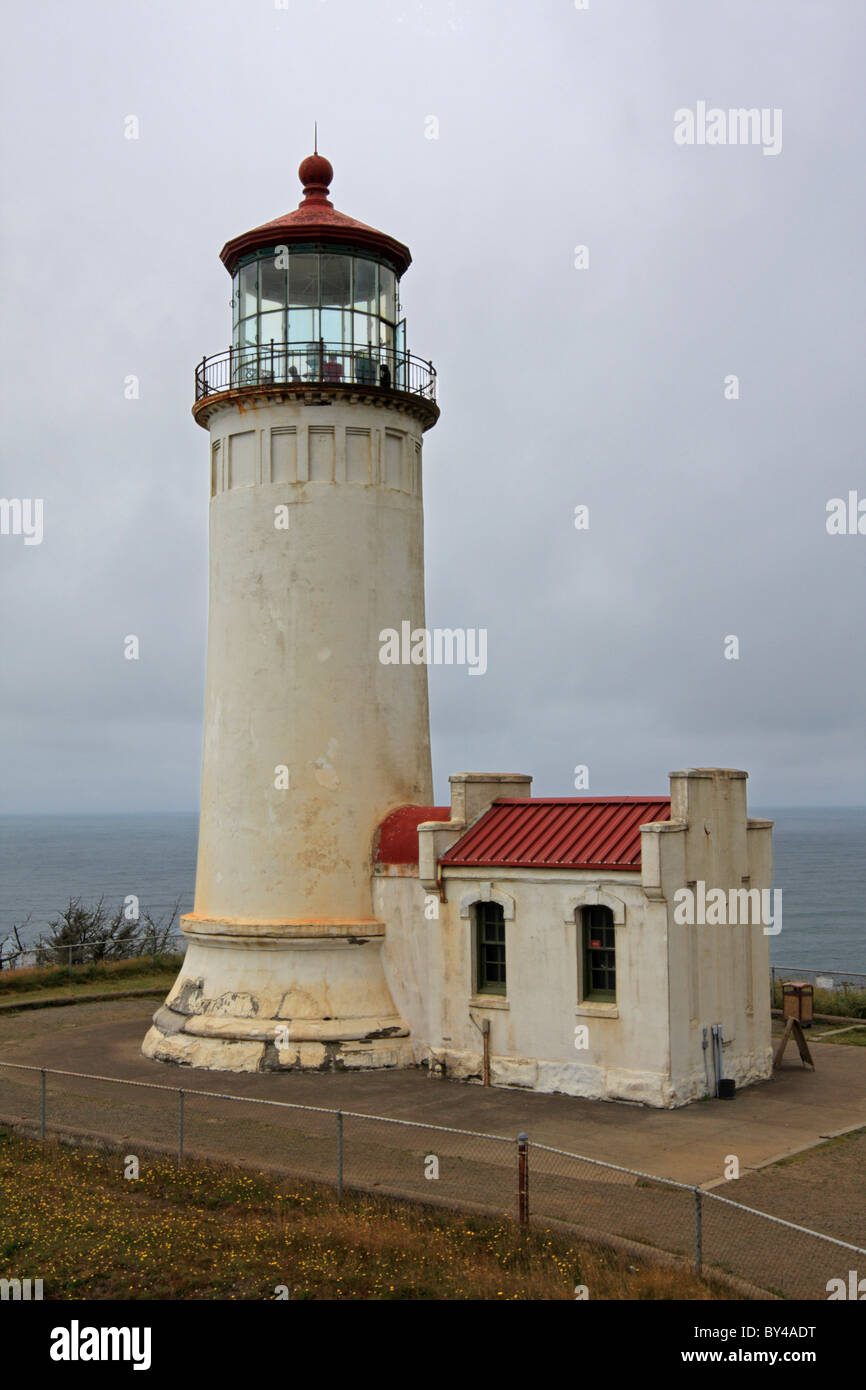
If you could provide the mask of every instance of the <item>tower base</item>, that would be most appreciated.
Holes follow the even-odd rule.
[[[285,1048],[275,1047],[272,1031],[270,1042],[246,1040],[219,1035],[203,1037],[180,1030],[165,1032],[163,1015],[171,1012],[162,1008],[157,1013],[142,1045],[142,1054],[152,1060],[208,1070],[235,1072],[248,1071],[310,1071],[359,1070],[409,1067],[415,1065],[412,1046],[402,1038],[361,1041],[306,1042],[291,1043]]]
[[[257,923],[189,916],[181,922],[190,943],[181,971],[164,1005],[158,1009],[142,1045],[142,1055],[157,1061],[219,1071],[253,1071],[367,1069],[415,1065],[408,1027],[396,1011],[380,960],[385,925],[378,921],[330,919]]]

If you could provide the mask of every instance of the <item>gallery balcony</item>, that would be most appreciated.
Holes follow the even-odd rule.
[[[320,341],[302,344],[271,341],[263,345],[233,347],[201,360],[196,367],[194,417],[204,426],[212,406],[242,394],[279,398],[294,397],[309,401],[337,397],[396,405],[421,417],[427,429],[440,415],[436,401],[436,371],[432,364],[408,352],[382,347],[349,348],[343,344]]]

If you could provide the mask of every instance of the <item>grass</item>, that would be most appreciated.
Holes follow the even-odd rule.
[[[812,1025],[804,1030],[807,1040],[852,1046],[866,1046],[866,1022],[859,1024],[847,1023],[841,1020],[815,1020]],[[777,1020],[780,1034],[785,1020]]]
[[[851,1046],[866,1046],[866,1023],[850,1023],[838,1017],[833,1019],[814,1019],[812,1023],[804,1028],[807,1043],[825,1042],[829,1044],[835,1044]],[[778,1016],[773,1018],[772,1029],[774,1044],[779,1041],[784,1031],[786,1020]]]
[[[685,1270],[660,1267],[538,1227],[522,1229],[507,1218],[468,1217],[440,1209],[347,1192],[340,1201],[331,1189],[245,1170],[190,1162],[179,1171],[169,1159],[141,1157],[139,1179],[125,1179],[123,1154],[97,1153],[49,1142],[43,1145],[0,1128],[0,1278],[43,1278],[45,1299],[210,1299],[273,1300],[282,1285],[292,1300],[574,1300],[576,1285],[585,1285],[591,1300],[668,1300],[734,1298],[733,1293]]]
[[[71,972],[66,965],[54,965],[36,968],[0,971],[0,1002],[12,1002],[17,996],[25,996],[30,999],[54,997],[58,994],[99,993],[158,985],[175,976],[183,958],[176,955],[158,955],[153,959],[149,956],[73,965]]]
[[[863,1138],[866,1133],[866,1127],[862,1127],[836,1136],[809,1148],[776,1161],[773,1166],[779,1168],[813,1161],[815,1157],[830,1150],[841,1149]]]
[[[862,1026],[852,1025],[852,1031],[846,1031],[828,1036],[818,1033],[815,1040],[831,1044],[866,1047],[866,1025]]]

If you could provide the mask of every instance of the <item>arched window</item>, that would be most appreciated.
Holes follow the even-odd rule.
[[[615,931],[613,914],[610,908],[602,905],[594,905],[581,908],[578,915],[580,937],[581,973],[581,998],[587,1000],[616,1001]]]
[[[505,919],[503,907],[498,902],[476,902],[473,909],[473,925],[475,956],[475,993],[505,996],[506,992],[506,960]]]

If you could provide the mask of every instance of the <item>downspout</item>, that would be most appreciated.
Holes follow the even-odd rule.
[[[490,1087],[490,1019],[484,1019],[482,1025],[483,1053],[483,1086]]]
[[[712,1029],[713,1045],[716,1080],[716,1086],[715,1091],[717,1098],[720,1093],[720,1085],[722,1078],[723,1066],[722,1043],[722,1033],[723,1029],[721,1024],[713,1024]]]

